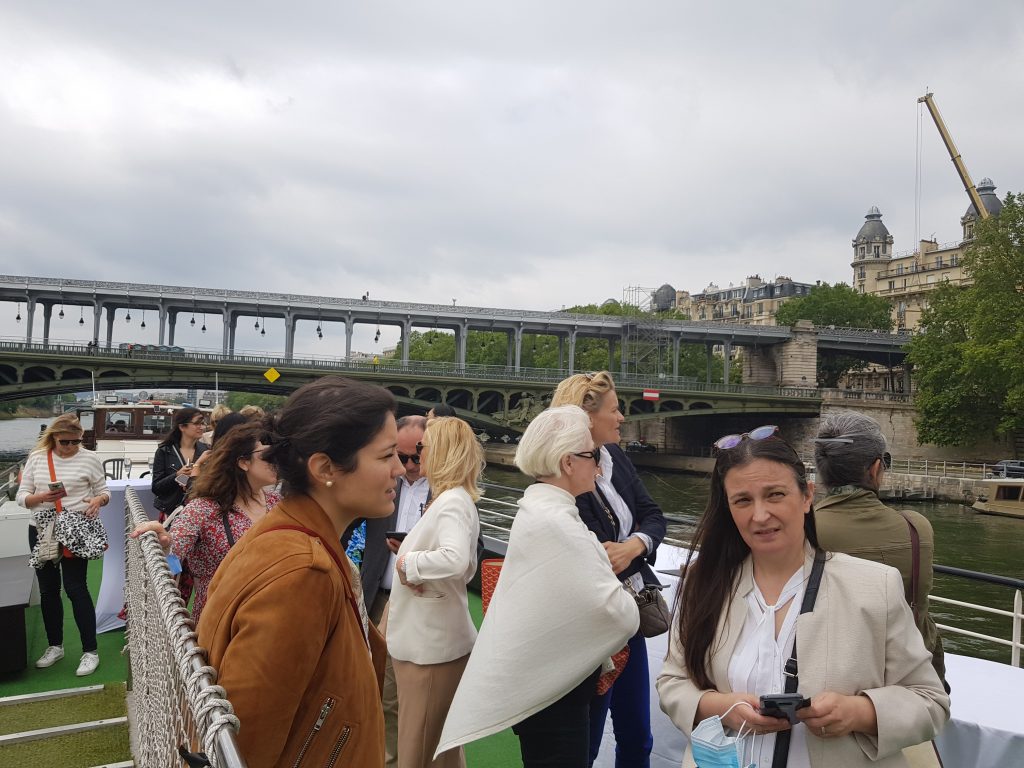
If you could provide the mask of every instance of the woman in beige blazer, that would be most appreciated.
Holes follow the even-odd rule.
[[[475,502],[481,495],[477,483],[484,464],[481,446],[467,423],[452,416],[431,420],[424,435],[421,452],[421,469],[431,485],[432,501],[400,546],[386,624],[387,645],[393,660],[398,693],[398,768],[423,768],[430,766],[461,768],[466,764],[461,747],[433,758],[449,708],[477,635],[468,608],[466,585],[476,572],[479,520]]]
[[[790,722],[761,713],[759,696],[784,692],[783,667],[797,649],[799,693],[811,703],[797,712],[798,723],[791,728],[788,768],[834,768],[905,765],[902,749],[931,739],[949,718],[949,703],[903,597],[902,579],[896,569],[839,554],[827,555],[813,611],[799,614],[817,546],[812,509],[813,487],[796,452],[776,435],[773,426],[719,439],[709,502],[693,539],[701,554],[688,565],[669,642],[669,654],[657,683],[662,708],[688,737],[700,722],[717,715],[733,736],[742,727],[758,734],[746,740],[748,759],[762,768],[772,767],[776,733],[790,729]],[[695,765],[688,747],[683,765]]]

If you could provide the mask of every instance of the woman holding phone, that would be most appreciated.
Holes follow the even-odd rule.
[[[166,517],[184,502],[187,489],[208,446],[201,440],[207,423],[202,410],[189,407],[174,411],[171,430],[158,447],[154,455],[151,488],[155,497],[154,504]]]
[[[87,584],[88,560],[65,552],[57,561],[41,563],[36,558],[37,523],[41,526],[61,515],[97,518],[100,508],[108,503],[110,498],[102,465],[96,454],[82,448],[83,429],[75,414],[65,414],[56,418],[42,434],[36,447],[26,462],[16,502],[34,513],[29,526],[29,545],[33,552],[32,562],[36,569],[40,592],[40,600],[48,646],[36,663],[37,668],[48,668],[64,657],[63,640],[64,610],[60,592],[62,582],[71,604],[81,640],[83,653],[76,674],[82,676],[91,674],[98,666],[95,608]]]

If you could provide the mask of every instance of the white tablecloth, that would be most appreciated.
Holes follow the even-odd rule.
[[[946,768],[1024,768],[1024,715],[1019,703],[1024,687],[1024,669],[988,661],[946,653],[947,679],[952,689],[951,719],[936,740]],[[654,743],[650,768],[679,768],[687,739],[661,710],[654,684],[667,652],[667,634],[647,640],[651,683],[651,715]],[[610,716],[606,725],[600,754],[594,764],[594,768],[613,768],[615,764],[612,725]],[[664,545],[659,548],[656,570],[672,570],[685,560],[685,551]],[[678,578],[659,573],[662,582],[671,586],[663,592],[672,606]]]
[[[108,480],[107,487],[111,494],[111,502],[101,509],[101,520],[108,536],[109,548],[104,554],[102,579],[100,592],[96,599],[97,631],[101,633],[122,628],[126,622],[118,617],[124,606],[125,553],[124,546],[126,533],[125,516],[125,494],[128,487],[133,488],[152,519],[157,519],[159,513],[154,506],[149,477],[140,479]]]

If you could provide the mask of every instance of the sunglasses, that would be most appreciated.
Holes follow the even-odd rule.
[[[56,441],[62,446],[66,447],[71,446],[75,446],[79,445],[83,443],[83,439],[60,439]]]
[[[573,453],[571,455],[587,459],[591,459],[596,463],[594,464],[600,465],[600,456],[599,451],[586,451]]]
[[[889,470],[892,464],[892,455],[888,452],[884,452],[880,458],[882,462],[884,469]]]
[[[404,466],[407,462],[411,460],[415,465],[419,465],[421,462],[421,458],[418,454],[414,454],[410,455],[399,452],[397,454],[401,464]]]
[[[726,435],[720,438],[713,443],[713,447],[718,451],[729,450],[735,448],[745,439],[749,439],[755,441],[765,440],[773,437],[778,433],[778,426],[774,425],[765,425],[756,428],[747,433]]]

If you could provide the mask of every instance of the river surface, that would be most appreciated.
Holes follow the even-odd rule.
[[[1024,520],[977,514],[957,504],[942,502],[928,502],[905,505],[929,518],[935,533],[935,562],[944,565],[1024,579]],[[707,500],[707,478],[687,474],[641,469],[640,474],[648,490],[667,516],[684,522],[669,524],[668,538],[687,542]],[[936,574],[932,591],[933,595],[1010,611],[1013,605],[1013,589]],[[935,622],[1005,639],[1011,638],[1011,619],[933,602],[930,607]],[[1009,663],[1010,647],[943,632],[944,647],[949,651]],[[522,489],[528,484],[528,480],[517,472],[502,467],[487,467],[486,481]],[[500,492],[491,492],[488,496],[501,497]]]
[[[940,564],[1024,579],[1024,520],[980,515],[951,502],[915,503],[912,508],[928,517],[935,531],[936,550],[935,561]],[[706,502],[708,480],[698,476],[644,469],[641,476],[648,490],[667,515],[683,522],[670,524],[668,538],[687,542]],[[1012,607],[1013,592],[1008,588],[968,581],[938,574],[931,594],[1009,611]],[[1011,633],[1010,619],[932,602],[931,611],[937,622],[1007,639]],[[45,418],[22,418],[0,422],[0,451],[28,450],[34,445]],[[944,643],[948,650],[1005,662],[1009,661],[1009,648],[945,632]],[[493,466],[487,468],[485,480],[516,488],[526,487],[527,479],[516,471]],[[488,497],[501,498],[501,492],[490,492]]]

